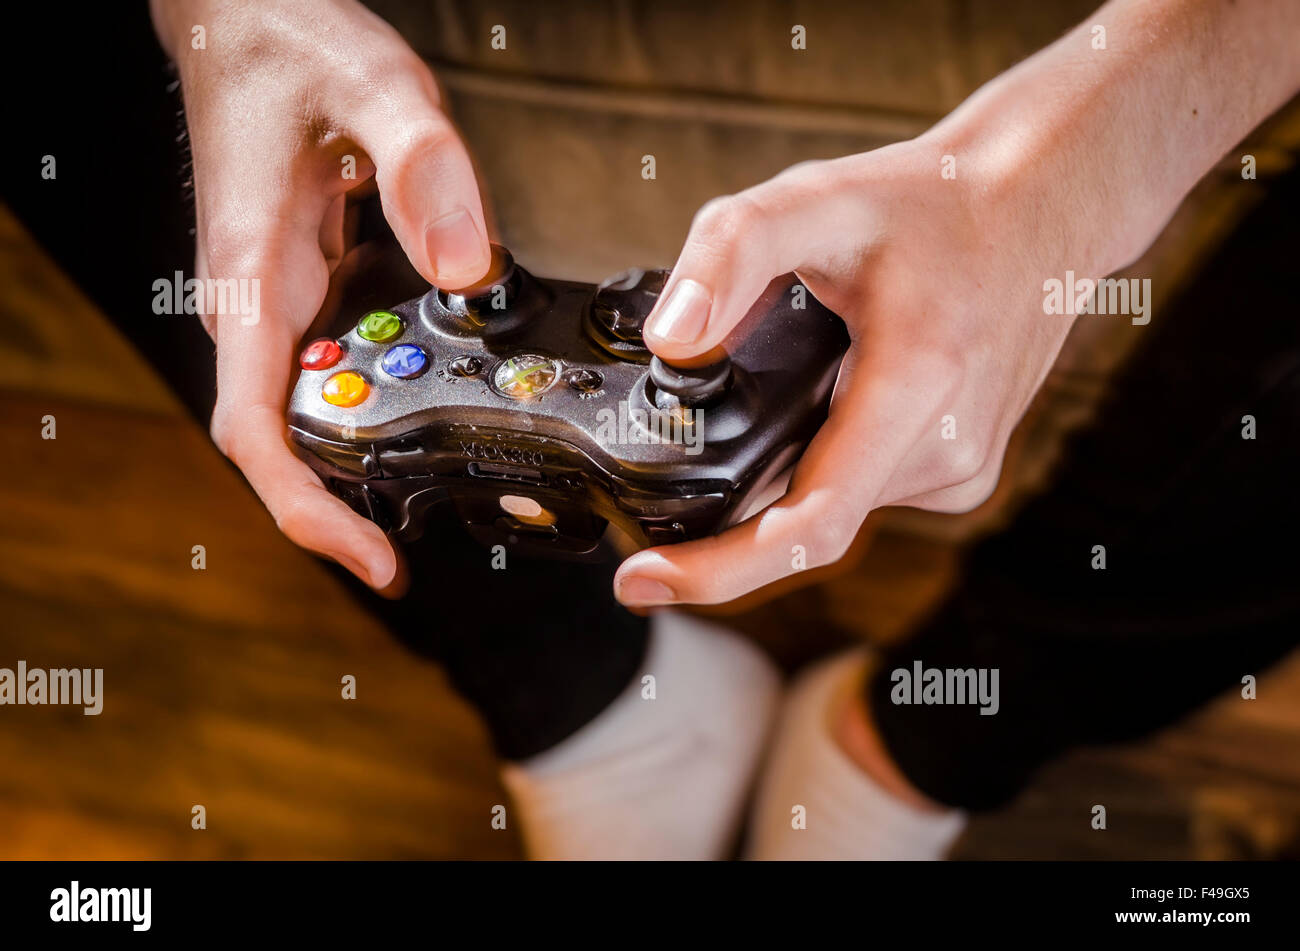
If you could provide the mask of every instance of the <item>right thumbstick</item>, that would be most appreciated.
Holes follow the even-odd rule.
[[[662,409],[670,409],[672,403],[687,406],[703,406],[714,402],[724,395],[731,380],[732,370],[730,359],[725,356],[719,361],[705,366],[686,368],[669,365],[656,356],[652,358],[649,370],[649,378],[653,388],[653,402]]]

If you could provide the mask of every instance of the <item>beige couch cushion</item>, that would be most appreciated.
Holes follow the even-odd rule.
[[[532,269],[555,276],[595,279],[634,263],[671,263],[697,208],[711,197],[747,188],[800,161],[866,150],[920,133],[989,77],[1055,38],[1087,12],[1091,0],[1052,3],[937,0],[892,4],[712,3],[476,2],[375,0],[369,5],[397,27],[417,51],[431,62],[448,92],[448,104],[475,155],[501,238]],[[796,23],[807,29],[807,49],[793,50],[790,32]],[[642,179],[642,159],[654,155],[656,180]],[[505,27],[505,50],[492,49],[493,27]]]

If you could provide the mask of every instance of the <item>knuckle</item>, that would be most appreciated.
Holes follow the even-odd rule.
[[[296,494],[284,500],[278,507],[274,515],[274,520],[277,527],[284,535],[295,540],[301,536],[308,527],[314,524],[311,512],[312,507],[308,499],[301,495]]]
[[[842,514],[828,513],[817,519],[811,532],[809,554],[811,564],[816,567],[826,566],[839,561],[849,550],[857,534],[857,526],[851,519],[845,518]]]
[[[947,456],[945,461],[946,483],[951,486],[963,485],[979,478],[986,468],[987,454],[979,443],[973,440],[968,439],[954,441],[946,449]]]
[[[204,229],[204,251],[207,257],[209,271],[216,277],[258,272],[270,252],[271,238],[265,226],[242,216],[232,215],[222,215],[210,220]]]
[[[387,156],[380,161],[380,174],[387,178],[400,180],[410,175],[424,164],[430,157],[458,148],[459,143],[455,133],[448,124],[430,117],[410,124],[399,138],[394,141]]]
[[[840,177],[832,163],[821,159],[809,159],[790,166],[760,187],[783,193],[792,193],[797,197],[808,197],[825,191],[829,188],[834,188],[836,180]]]
[[[999,481],[999,472],[995,468],[987,467],[982,471],[969,479],[944,491],[940,505],[934,509],[949,514],[965,514],[979,507],[991,497]]]
[[[698,211],[693,227],[697,241],[711,247],[725,247],[751,236],[763,218],[762,210],[756,201],[745,193],[712,199]]]
[[[909,372],[912,378],[925,381],[931,403],[936,407],[959,398],[970,371],[970,360],[967,350],[958,342],[943,336],[937,338],[926,329],[927,334],[914,349],[909,352]]]
[[[239,428],[234,424],[232,414],[224,410],[219,406],[213,414],[209,427],[209,433],[213,442],[221,453],[238,467],[243,454],[238,436]]]
[[[1000,480],[1000,473],[996,468],[988,467],[963,487],[965,497],[962,500],[962,504],[967,507],[962,511],[970,511],[980,506],[992,496]]]
[[[364,49],[358,54],[355,50],[342,66],[341,71],[344,80],[351,89],[366,89],[380,92],[385,95],[390,93],[395,70],[394,63],[378,49]]]
[[[806,159],[789,166],[778,175],[775,180],[787,182],[801,182],[808,179],[820,178],[827,165],[827,161],[820,159]]]
[[[950,514],[962,514],[976,509],[991,497],[1000,480],[1001,460],[992,458],[989,452],[982,450],[963,450],[963,457],[954,463],[947,486],[936,494],[935,505],[927,507]]]
[[[413,83],[426,90],[432,85],[432,73],[422,59],[403,42],[395,45],[381,41],[367,44],[359,54],[354,50],[349,50],[349,62],[343,69],[343,78],[350,90],[367,90],[373,95],[399,106],[406,101],[406,95]]]

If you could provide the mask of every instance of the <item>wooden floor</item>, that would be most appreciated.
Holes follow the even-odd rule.
[[[0,858],[506,858],[521,855],[517,829],[493,830],[491,808],[505,802],[480,726],[434,666],[411,655],[357,608],[321,566],[280,536],[256,498],[134,353],[0,208],[0,315],[7,330],[0,341],[6,384],[0,392],[0,440],[9,477],[0,485],[0,666],[103,667],[107,700],[99,718],[68,707],[0,707]],[[1227,700],[1147,742],[1114,750],[1077,752],[1052,767],[1008,810],[976,820],[956,850],[964,858],[1157,858],[1297,855],[1300,845],[1300,657],[1261,680],[1259,701]],[[1087,412],[1107,372],[1128,344],[1118,339],[1075,341],[1022,432],[1006,486],[989,506],[960,520],[897,512],[873,518],[874,539],[855,569],[736,620],[789,666],[858,637],[881,643],[897,637],[950,583],[958,544],[998,520],[1008,498],[1040,479],[1061,431]],[[1092,832],[1088,812],[1096,801],[1109,804],[1109,830]],[[1182,233],[1183,267],[1195,261],[1197,217]],[[357,700],[340,698],[345,674],[357,679]],[[39,438],[47,414],[57,419],[57,440]],[[207,829],[190,828],[195,804],[206,807]],[[193,545],[206,548],[206,570],[191,567]],[[55,311],[58,323],[24,319]],[[1236,211],[1218,208],[1220,225]]]

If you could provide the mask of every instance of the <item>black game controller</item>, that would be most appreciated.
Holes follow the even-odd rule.
[[[597,286],[535,278],[494,245],[491,271],[478,285],[452,292],[420,285],[403,304],[378,308],[376,295],[403,282],[384,279],[409,267],[396,244],[372,257],[338,311],[351,322],[344,333],[310,342],[301,353],[302,371],[288,407],[291,444],[332,492],[401,541],[419,538],[429,506],[449,502],[479,541],[532,555],[579,559],[599,557],[600,542],[611,527],[638,548],[707,536],[739,521],[796,459],[823,422],[848,337],[843,324],[790,275],[773,282],[725,345],[728,353],[707,367],[669,367],[645,349],[640,332],[669,272],[630,270]]]

